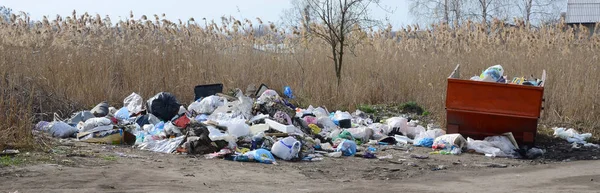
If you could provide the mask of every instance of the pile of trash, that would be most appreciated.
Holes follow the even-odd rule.
[[[276,158],[288,161],[317,161],[327,157],[358,156],[366,158],[378,158],[377,152],[381,148],[416,146],[432,148],[431,154],[458,155],[465,151],[483,154],[490,157],[535,158],[544,153],[542,150],[534,148],[522,154],[511,133],[486,138],[482,140],[465,139],[461,134],[448,134],[443,130],[432,125],[421,126],[419,121],[403,117],[393,117],[381,122],[375,122],[366,114],[358,110],[353,113],[339,111],[331,112],[323,107],[298,108],[290,103],[293,97],[291,89],[287,87],[283,98],[275,90],[265,89],[251,95],[245,95],[238,89],[234,97],[220,93],[201,97],[186,107],[182,106],[173,94],[162,91],[145,102],[139,94],[133,93],[123,100],[124,107],[117,109],[103,101],[91,110],[78,112],[65,121],[57,117],[51,122],[40,121],[34,129],[47,132],[58,138],[75,138],[80,141],[94,143],[134,145],[138,149],[164,153],[177,153],[203,155],[209,159],[217,158],[236,161],[250,161],[271,164],[277,163]],[[584,140],[570,130],[563,132],[557,128],[559,135],[584,145],[580,140]],[[388,155],[379,157],[384,159]]]

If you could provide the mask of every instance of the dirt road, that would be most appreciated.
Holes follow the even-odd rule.
[[[416,154],[424,155],[431,150],[424,148],[416,148],[410,151],[390,150],[380,153],[384,155],[393,155],[393,159],[386,160],[368,159],[354,157],[340,158],[329,158],[316,162],[281,162],[277,165],[212,160],[196,157],[148,152],[125,147],[120,147],[76,143],[59,146],[54,149],[52,154],[39,154],[33,153],[21,155],[19,160],[43,159],[47,161],[0,168],[0,192],[188,192],[378,192],[600,192],[600,161],[587,161],[553,162],[490,158],[480,155],[466,153],[459,156],[431,155],[426,159],[417,159],[410,156]]]

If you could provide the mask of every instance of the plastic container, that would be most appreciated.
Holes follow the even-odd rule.
[[[298,153],[300,152],[301,148],[301,143],[294,138],[292,137],[287,137],[277,142],[272,146],[271,151],[272,154],[284,160],[290,160],[298,157]]]
[[[201,98],[217,94],[218,93],[222,93],[223,89],[223,84],[221,83],[219,83],[217,84],[199,85],[194,88],[195,98],[195,100],[197,100]]]

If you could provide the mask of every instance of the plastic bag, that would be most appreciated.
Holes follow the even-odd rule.
[[[467,142],[466,141],[462,135],[458,134],[446,134],[435,138],[432,148],[437,149],[445,149],[452,148],[447,146],[455,146],[461,149],[465,147]]]
[[[373,130],[373,134],[372,138],[376,140],[378,140],[387,136],[389,132],[389,128],[387,125],[379,124],[381,123],[377,123],[373,124],[370,124],[368,127]]]
[[[496,65],[490,67],[484,71],[482,73],[479,78],[481,81],[492,82],[496,82],[500,81],[503,75],[504,71],[502,66],[500,65]]]
[[[351,114],[347,112],[337,111],[336,112],[334,115],[334,120],[338,121],[343,120],[351,120],[352,118]]]
[[[212,95],[214,96],[209,96],[204,98],[200,101],[193,102],[193,103],[189,105],[187,110],[202,114],[211,114],[219,107],[225,105],[225,102],[221,100],[222,99],[218,96]]]
[[[80,122],[77,127],[77,128],[79,131],[80,132],[86,132],[100,126],[105,126],[112,125],[112,121],[109,119],[104,117],[101,117],[97,118],[93,118],[89,119],[84,122]]]
[[[510,140],[505,136],[490,136],[492,137],[487,137],[483,140],[490,142],[494,147],[498,148],[502,151],[508,155],[512,155],[516,153],[514,150],[518,148],[514,146]]]
[[[124,99],[124,107],[126,107],[129,112],[133,114],[137,114],[142,111],[143,107],[143,98],[139,95],[136,93],[132,93]]]
[[[421,132],[414,137],[415,145],[419,144],[423,144],[420,141],[425,138],[430,138],[432,139],[431,142],[433,143],[433,139],[434,139],[438,137],[446,134],[444,130],[440,129],[432,129],[434,130],[423,131],[419,131]],[[426,147],[431,147],[433,144],[424,146]],[[426,142],[428,142],[427,140]]]
[[[343,152],[341,153],[345,156],[353,156],[355,153],[356,155],[357,147],[357,146],[355,142],[351,140],[343,140],[337,147],[336,151],[339,152]]]
[[[302,146],[300,142],[293,137],[287,137],[280,140],[274,144],[273,145],[271,149],[272,154],[284,160],[290,160],[296,158],[298,158],[298,154],[300,151]]]
[[[155,152],[166,153],[170,153],[174,152],[177,148],[182,143],[186,136],[179,136],[179,137],[168,139],[159,140],[155,140],[144,142],[137,146],[141,149]]]
[[[270,164],[275,163],[276,161],[272,153],[267,150],[263,149],[258,149],[245,153],[244,155],[248,156],[249,158],[261,163]]]
[[[593,136],[591,135],[593,134],[589,133],[579,134],[576,130],[572,129],[560,128],[553,128],[554,132],[554,136],[567,140],[570,143],[587,144],[586,140]]]
[[[318,118],[317,123],[318,124],[322,125],[324,129],[332,129],[337,128],[337,125],[328,117],[320,117],[322,118]]]
[[[269,89],[265,91],[264,91],[257,100],[257,103],[262,104],[264,104],[270,102],[278,101],[280,98],[280,97],[276,91]]]
[[[507,157],[508,155],[501,150],[502,149],[497,148],[491,143],[487,141],[479,140],[474,140],[468,137],[467,142],[467,149],[474,150],[478,153],[481,153],[489,157]]]
[[[393,117],[386,120],[386,124],[387,124],[390,130],[388,133],[389,134],[397,134],[401,133],[404,134],[408,127],[408,121],[406,118],[400,117]]]
[[[286,86],[284,88],[284,94],[287,98],[292,99],[294,99],[295,98],[293,94],[293,92],[291,88],[292,87]]]
[[[252,107],[254,103],[253,99],[242,95],[243,96],[238,97],[238,101],[234,101],[232,105],[231,112],[233,117],[237,117],[245,119],[249,119],[253,118],[252,111]]]
[[[183,135],[180,129],[181,128],[179,128],[170,122],[167,122],[164,127],[164,130],[167,135],[179,136]]]
[[[72,117],[67,121],[67,124],[74,126],[78,124],[80,122],[84,122],[87,120],[96,117],[89,111],[83,111],[75,113],[74,113]]]
[[[406,144],[413,143],[415,142],[411,139],[405,136],[399,135],[395,135],[394,137],[397,142],[397,143],[402,144]]]
[[[367,127],[360,127],[358,128],[354,128],[346,129],[346,131],[350,132],[353,138],[360,139],[362,140],[360,141],[367,142],[373,135],[373,130]]]
[[[220,140],[229,142],[228,143],[228,147],[231,149],[235,149],[237,147],[236,138],[232,136],[229,134],[222,133],[221,131],[217,129],[213,126],[207,126],[207,128],[209,131],[209,137],[211,141],[216,141]]]
[[[109,104],[106,102],[102,102],[95,106],[91,111],[92,114],[96,117],[104,117],[108,115],[109,111]]]
[[[414,145],[417,146],[423,147],[427,147],[431,148],[433,144],[434,140],[434,138],[426,137],[424,138],[420,138],[419,140],[415,140],[415,141]]]
[[[329,113],[325,109],[321,107],[316,107],[318,108],[315,108],[312,112],[318,119],[325,118],[329,118]]]
[[[117,111],[115,115],[115,118],[118,120],[125,120],[129,119],[130,116],[129,111],[127,107],[123,107]]]
[[[49,128],[47,130],[53,137],[64,138],[68,138],[74,135],[74,134],[79,131],[75,128],[63,122],[55,121],[50,123],[45,127]]]
[[[236,138],[250,135],[250,126],[246,124],[244,119],[230,119],[232,120],[218,122],[220,123],[220,125],[227,127],[227,133],[231,135]]]
[[[174,95],[170,93],[166,92],[161,92],[151,98],[147,102],[148,112],[152,114],[158,118],[164,121],[169,121],[178,114],[181,105],[179,103]]]
[[[427,130],[422,126],[418,125],[415,127],[408,127],[404,130],[401,129],[400,132],[404,135],[412,139],[414,139],[416,136],[417,135],[422,132],[424,132]]]

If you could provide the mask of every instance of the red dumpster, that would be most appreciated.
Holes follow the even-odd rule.
[[[534,145],[537,132],[537,125],[542,108],[544,86],[546,75],[544,70],[542,74],[542,86],[531,86],[479,81],[459,79],[459,72],[460,66],[458,65],[448,79],[446,99],[447,125],[447,133],[459,133],[465,137],[470,137],[474,139],[482,139],[488,136],[494,136],[509,132],[512,132],[517,142],[521,145]]]

